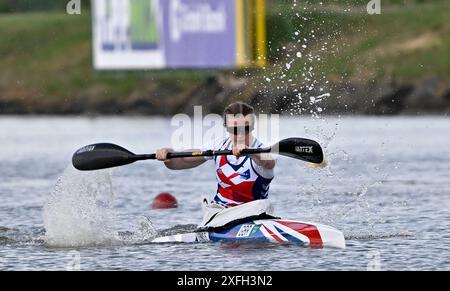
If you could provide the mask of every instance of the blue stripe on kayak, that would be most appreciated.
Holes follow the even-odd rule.
[[[277,227],[274,224],[274,228],[285,238],[290,242],[298,243],[302,245],[305,245],[305,242],[287,233],[281,229]]]
[[[259,228],[257,231],[253,232],[253,229],[250,235],[245,237],[236,237],[236,236],[243,225],[251,225],[256,224],[253,222],[246,222],[248,223],[238,225],[226,230],[220,232],[214,233],[216,232],[209,232],[209,237],[211,241],[224,241],[222,242],[231,241],[251,241],[260,242],[267,241],[267,239],[262,232],[261,232]]]
[[[244,224],[240,224],[231,228],[217,233],[209,232],[209,237],[211,241],[224,241],[222,242],[231,241],[253,241],[257,242],[268,241],[268,240],[261,231],[260,229],[253,233],[249,236],[243,237],[236,237],[236,236],[240,229]],[[285,238],[290,242],[295,243],[302,245],[306,245],[306,243],[300,239],[287,233],[274,225],[275,229]],[[248,222],[247,224],[254,224],[254,222]]]

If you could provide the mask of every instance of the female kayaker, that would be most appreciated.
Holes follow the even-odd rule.
[[[275,160],[271,154],[267,153],[252,154],[247,156],[242,156],[241,151],[246,148],[257,148],[266,147],[251,133],[254,129],[255,117],[253,107],[243,102],[235,102],[226,107],[223,114],[224,124],[229,136],[222,140],[215,141],[208,145],[204,146],[202,150],[232,150],[234,156],[198,157],[192,157],[172,159],[167,159],[167,153],[174,151],[170,148],[161,148],[156,151],[156,158],[164,163],[167,168],[174,170],[193,168],[202,164],[208,160],[214,160],[216,169],[217,191],[212,201],[204,200],[204,208],[205,214],[201,227],[219,227],[234,220],[263,215],[270,215],[273,211],[268,199],[269,186],[274,176]]]

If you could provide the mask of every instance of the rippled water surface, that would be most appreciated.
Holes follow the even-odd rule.
[[[243,245],[214,243],[196,244],[147,244],[147,240],[160,231],[171,228],[190,229],[201,220],[200,202],[203,196],[214,193],[215,185],[212,163],[207,163],[195,169],[182,171],[170,171],[156,161],[141,162],[115,169],[84,173],[74,170],[70,165],[71,155],[77,148],[90,143],[107,141],[119,144],[137,153],[151,153],[158,147],[170,145],[172,128],[168,118],[104,118],[0,117],[0,270],[64,270],[79,266],[81,270],[104,270],[119,269],[142,270],[364,270],[368,269],[397,270],[450,270],[450,119],[442,117],[406,117],[384,118],[355,117],[315,119],[308,118],[282,119],[280,137],[300,136],[315,139],[323,145],[330,165],[324,169],[311,168],[302,162],[283,157],[279,158],[270,196],[278,215],[284,218],[318,222],[331,225],[343,231],[347,240],[347,249],[310,249],[292,245]],[[153,197],[164,190],[177,196],[180,208],[156,211],[150,208]]]

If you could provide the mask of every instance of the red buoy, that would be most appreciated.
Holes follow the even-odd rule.
[[[177,201],[175,197],[172,194],[165,192],[158,194],[154,199],[152,204],[152,208],[155,209],[161,209],[176,208],[177,206]]]

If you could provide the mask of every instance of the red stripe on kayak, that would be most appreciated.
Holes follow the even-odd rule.
[[[302,223],[296,222],[292,222],[280,220],[275,220],[276,222],[281,224],[292,229],[297,232],[309,238],[311,247],[321,247],[323,246],[323,242],[320,233],[317,228],[313,225]]]
[[[283,241],[281,238],[274,233],[268,228],[264,225],[263,226],[270,235],[278,241],[281,242]]]

